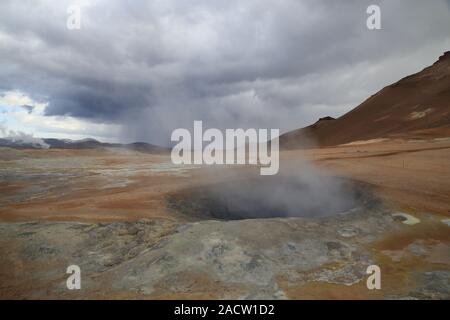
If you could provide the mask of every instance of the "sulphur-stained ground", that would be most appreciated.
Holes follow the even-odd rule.
[[[271,184],[264,188],[264,180],[257,180],[258,187],[242,187],[259,173],[258,168],[181,166],[172,165],[169,154],[149,154],[116,149],[71,150],[55,149],[45,150],[0,148],[0,298],[115,299],[123,298],[154,299],[236,298],[241,299],[450,299],[450,139],[425,140],[387,140],[367,141],[331,148],[289,151],[281,152],[280,174],[284,177],[302,177],[301,171],[308,172],[306,183],[318,185],[316,189],[300,188],[298,196],[283,198],[293,190]],[[231,199],[209,198],[209,190],[230,190],[243,194],[242,199],[257,203],[243,211],[242,204],[223,208]],[[73,263],[81,268],[81,290],[68,290],[66,268]],[[368,290],[366,269],[371,265],[378,265],[381,271],[381,290]],[[275,211],[286,207],[275,201],[267,202],[266,193],[272,190],[278,200],[292,201],[285,214],[277,216]],[[354,189],[344,188],[338,180],[327,180],[310,173],[315,171],[355,183]],[[260,203],[269,205],[271,216],[254,216],[244,219],[249,210],[260,210]],[[337,198],[350,192],[357,200],[334,206]],[[307,200],[323,206],[302,206]],[[239,209],[239,215],[230,216],[234,207]],[[259,202],[255,189],[264,193]],[[227,189],[216,188],[226,184]]]

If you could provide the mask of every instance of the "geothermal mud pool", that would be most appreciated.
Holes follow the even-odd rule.
[[[311,182],[300,177],[282,175],[280,176],[258,177],[243,179],[236,179],[230,182],[222,183],[183,190],[167,197],[167,202],[169,207],[189,217],[204,219],[234,220],[264,218],[287,217],[319,218],[347,212],[360,208],[368,209],[379,204],[378,200],[374,197],[367,185],[348,180],[329,177],[324,177],[326,186],[317,181]]]

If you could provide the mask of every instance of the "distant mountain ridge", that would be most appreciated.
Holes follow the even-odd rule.
[[[144,142],[138,142],[126,144],[116,143],[109,143],[101,142],[91,138],[78,140],[60,139],[51,138],[35,139],[35,141],[22,140],[19,138],[0,138],[0,146],[16,148],[46,148],[57,149],[55,148],[64,149],[86,149],[109,148],[120,148],[142,152],[147,153],[156,153],[169,151],[165,148]]]
[[[415,74],[406,77],[391,85],[387,86],[352,110],[344,115],[336,119],[329,117],[322,118],[312,125],[286,133],[280,136],[280,148],[287,149],[305,148],[316,146],[333,146],[363,140],[382,138],[431,138],[450,137],[450,51],[446,51],[434,64]]]

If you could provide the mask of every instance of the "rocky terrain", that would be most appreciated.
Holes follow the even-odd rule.
[[[66,222],[54,223],[1,223],[3,260],[2,277],[2,297],[21,298],[70,298],[210,298],[269,299],[308,298],[316,295],[328,298],[448,298],[450,274],[446,268],[428,270],[421,265],[409,275],[403,275],[397,259],[421,260],[424,265],[438,262],[438,255],[449,249],[447,245],[436,243],[431,245],[419,240],[408,245],[405,250],[371,249],[369,245],[385,234],[405,232],[406,228],[388,212],[382,210],[356,211],[317,221],[296,218],[234,221],[206,221],[184,224],[172,223],[158,219],[94,224]],[[390,270],[383,282],[386,286],[382,292],[370,292],[365,287],[367,265],[380,263],[384,270]],[[82,271],[82,290],[71,292],[65,286],[65,266],[78,263]],[[388,263],[383,260],[383,255],[394,260]]]
[[[256,171],[245,168],[225,168],[213,170],[199,167],[178,167],[171,164],[168,156],[116,150],[71,150],[1,149],[0,169],[2,184],[0,222],[0,297],[5,298],[96,298],[169,299],[174,298],[305,299],[316,298],[339,299],[449,299],[450,291],[449,174],[448,166],[439,166],[439,159],[449,157],[450,144],[446,141],[404,143],[392,141],[305,152],[291,151],[282,154],[282,169],[312,172],[317,167],[341,177],[356,179],[368,187],[349,206],[317,216],[304,216],[299,206],[298,215],[292,212],[273,217],[246,219],[215,215],[215,207],[200,197],[189,198],[190,191],[213,190],[211,186],[228,185],[237,178],[250,182]],[[80,265],[82,276],[82,290],[66,289],[66,267],[73,264]],[[379,265],[382,273],[382,290],[368,290],[366,268],[373,264]],[[418,167],[424,166],[426,161],[429,169],[426,175],[416,174]],[[437,181],[439,190],[434,190],[426,184],[429,179]],[[189,205],[173,206],[173,201],[191,201]],[[304,156],[314,163],[302,162],[296,160]],[[414,196],[415,202],[404,199],[405,194]],[[430,156],[429,152],[441,152],[440,157]],[[325,180],[327,186],[336,180]],[[329,186],[324,192],[335,192]],[[406,168],[401,167],[406,159]]]

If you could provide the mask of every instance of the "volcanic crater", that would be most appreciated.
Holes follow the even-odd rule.
[[[359,208],[370,209],[380,205],[380,201],[374,196],[369,185],[343,178],[333,178],[328,185],[326,180],[322,183],[306,181],[299,177],[283,176],[255,177],[247,179],[240,179],[223,183],[184,189],[168,195],[166,201],[168,208],[183,215],[189,220],[235,220],[286,217],[321,218],[345,213]]]

